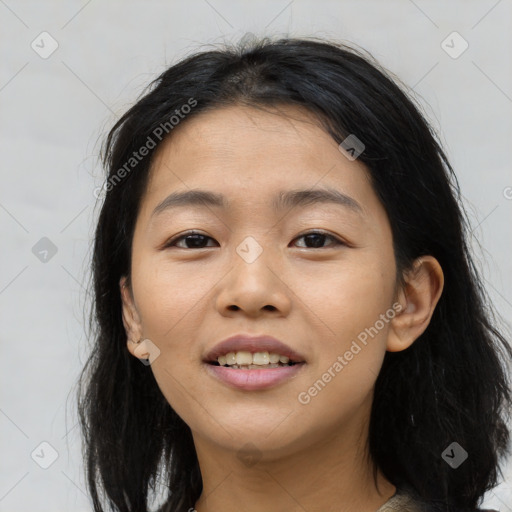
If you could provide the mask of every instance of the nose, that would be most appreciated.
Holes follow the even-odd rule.
[[[254,318],[258,317],[266,312],[271,312],[275,316],[286,316],[290,313],[292,292],[290,286],[283,278],[283,273],[277,262],[275,253],[265,249],[255,261],[248,262],[235,253],[233,259],[232,269],[219,284],[221,288],[216,299],[216,305],[219,312],[225,316],[231,316],[239,311],[248,316]]]

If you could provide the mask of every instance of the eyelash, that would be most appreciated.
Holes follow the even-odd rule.
[[[195,235],[199,235],[207,239],[213,240],[213,238],[203,234],[203,233],[196,231],[192,230],[187,232],[186,232],[181,235],[170,240],[165,244],[163,248],[169,248],[175,246],[176,243],[187,238],[187,237]],[[293,240],[296,240],[312,234],[322,235],[335,241],[334,246],[343,245],[347,245],[336,237],[326,232],[317,230],[312,230],[314,231],[309,231],[300,235]],[[180,248],[190,250],[194,250],[193,248],[181,247],[177,247]],[[208,247],[201,247],[196,249],[197,250],[204,249]],[[307,249],[314,249],[316,248],[300,247]]]

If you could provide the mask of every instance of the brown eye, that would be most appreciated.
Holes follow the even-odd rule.
[[[190,249],[200,249],[205,248],[205,244],[208,239],[213,240],[212,238],[206,235],[196,232],[189,232],[170,240],[165,246],[165,248],[175,246],[179,248]],[[183,240],[187,246],[178,246],[177,243]]]
[[[191,231],[174,238],[169,241],[163,248],[176,247],[186,249],[201,249],[206,248],[206,244],[208,240],[214,240],[213,238],[198,232]],[[327,238],[335,242],[330,246],[346,245],[334,236],[320,231],[311,231],[296,238],[295,240],[304,239],[306,244],[305,248],[323,248]],[[183,241],[184,241],[186,245],[177,245]]]
[[[325,239],[329,239],[334,240],[334,244],[331,244],[331,246],[344,245],[339,239],[330,234],[318,231],[311,231],[300,236],[295,239],[296,240],[303,238],[306,242],[306,244],[311,244],[311,247],[304,247],[307,248],[322,248],[324,243]]]

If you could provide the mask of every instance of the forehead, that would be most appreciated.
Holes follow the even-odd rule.
[[[258,163],[264,161],[271,152],[276,166],[285,154],[289,157],[291,152],[296,155],[295,159],[308,158],[308,161],[317,160],[321,155],[319,143],[323,145],[327,143],[336,146],[335,141],[323,130],[318,119],[303,108],[286,106],[265,110],[253,107],[239,106],[230,106],[194,114],[190,119],[186,119],[172,131],[170,135],[158,148],[155,159],[171,164],[174,159],[178,159],[181,163],[193,164],[212,163],[216,161],[228,161],[232,159],[245,163],[245,168],[257,167]],[[152,165],[152,171],[157,171],[160,165]],[[256,151],[258,155],[258,161],[253,160]]]
[[[369,201],[377,199],[365,196],[373,193],[366,167],[360,161],[350,161],[339,151],[337,142],[326,132],[317,118],[306,110],[298,107],[281,107],[271,112],[250,107],[232,106],[200,113],[178,125],[171,134],[160,146],[154,156],[144,203],[153,208],[171,192],[197,188],[207,188],[237,199],[249,197],[254,201],[260,200],[269,204],[270,195],[274,199],[276,191],[325,187],[338,190],[348,195],[360,197],[364,211]]]

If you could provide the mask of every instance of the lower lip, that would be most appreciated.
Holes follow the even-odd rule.
[[[216,378],[229,385],[237,389],[250,390],[258,390],[268,388],[278,384],[297,375],[304,367],[305,363],[298,363],[294,365],[275,368],[261,369],[238,369],[213,365],[206,363],[207,371]]]

